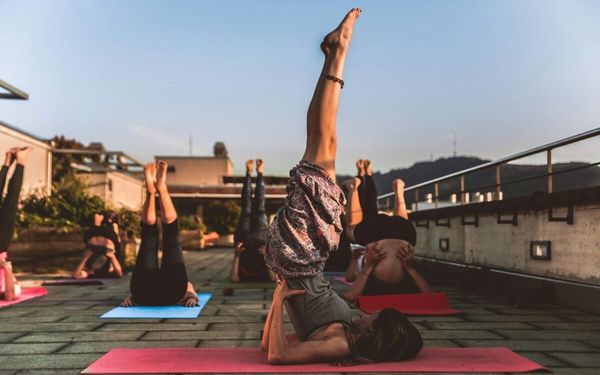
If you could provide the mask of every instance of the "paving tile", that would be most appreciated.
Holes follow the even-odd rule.
[[[246,348],[259,347],[260,345],[260,340],[201,340],[197,347],[230,347],[228,348],[237,347],[248,347]]]
[[[420,330],[421,335],[424,340],[435,339],[502,339],[503,337],[496,334],[490,331],[482,330]]]
[[[493,330],[498,334],[511,339],[531,339],[554,340],[600,340],[600,332],[596,330],[593,331],[573,330],[506,330],[498,329],[500,330]]]
[[[198,343],[198,340],[175,340],[171,341],[122,341],[100,342],[75,342],[70,344],[59,351],[59,353],[105,353],[114,348],[156,348],[179,347],[196,347]]]
[[[550,352],[551,355],[569,364],[573,365],[577,367],[600,367],[600,353],[577,353],[555,352]]]
[[[448,329],[456,330],[487,329],[530,329],[535,328],[528,324],[521,322],[452,322],[428,322],[423,326],[426,328],[443,330]]]
[[[221,339],[260,339],[259,334],[260,334],[259,329],[255,331],[197,331],[193,332],[185,331],[165,331],[149,332],[140,339],[143,340],[187,340],[191,340],[196,339],[200,340]]]
[[[143,333],[131,331],[127,332],[81,332],[75,333],[71,332],[51,333],[29,333],[13,341],[15,342],[23,343],[46,342],[61,342],[84,341],[106,341],[137,340]]]
[[[66,345],[63,343],[40,343],[28,344],[12,343],[0,346],[0,356],[5,355],[15,355],[38,354],[46,354],[53,353]]]
[[[91,331],[100,326],[102,323],[33,323],[11,324],[7,322],[2,322],[0,325],[0,332],[30,332],[35,331],[52,332],[56,331],[60,332],[71,331]]]
[[[561,340],[479,340],[463,340],[459,339],[455,341],[464,347],[495,347],[504,346],[516,351],[526,352],[530,351],[537,352],[555,351],[574,352],[590,352],[599,351],[599,350],[587,345],[573,341]]]
[[[24,333],[18,333],[14,332],[16,333],[0,333],[0,343],[6,343],[12,341],[17,338],[24,335]]]
[[[37,369],[82,369],[97,359],[100,355],[92,354],[46,354],[44,355],[24,355],[0,356],[0,369],[26,369],[30,370]]]
[[[151,331],[191,331],[206,330],[208,326],[208,323],[173,323],[169,324],[155,323],[106,323],[97,330],[97,332],[110,331]]]
[[[600,324],[596,322],[536,322],[532,324],[540,328],[550,330],[600,330]]]
[[[466,319],[473,322],[526,322],[524,323],[533,322],[565,322],[565,320],[555,316],[549,315],[484,315],[470,315],[466,317]]]

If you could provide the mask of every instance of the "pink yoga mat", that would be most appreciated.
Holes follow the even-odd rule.
[[[382,295],[376,296],[360,296],[358,302],[360,309],[365,312],[369,313],[386,308],[393,308],[407,315],[452,315],[461,313],[462,311],[451,308],[445,293],[419,293],[415,294]]]
[[[345,276],[334,276],[333,279],[344,284],[349,285],[353,285],[353,282],[346,281],[346,280]]]
[[[44,296],[48,293],[47,289],[40,287],[33,288],[22,288],[22,292],[20,296],[12,301],[0,300],[0,307],[4,307],[12,305],[38,297]]]
[[[179,348],[157,349],[113,349],[84,370],[82,374],[172,373],[281,373],[360,372],[526,372],[543,369],[540,365],[505,348],[424,348],[415,359],[403,362],[393,362],[352,366],[336,367],[329,364],[279,365],[271,365],[266,362],[266,354],[260,349],[256,348]]]

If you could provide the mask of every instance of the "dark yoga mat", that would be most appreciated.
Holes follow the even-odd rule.
[[[92,278],[88,279],[61,278],[60,278],[56,279],[46,280],[41,285],[48,286],[68,286],[70,285],[74,286],[97,285],[105,285],[116,280],[115,278],[100,278],[96,279]]]
[[[113,349],[84,370],[81,374],[172,373],[329,373],[383,372],[388,373],[411,372],[493,372],[497,373],[518,372],[526,372],[545,369],[542,366],[506,348],[424,348],[415,359],[402,362],[391,362],[353,366],[337,367],[327,363],[295,365],[271,365],[267,363],[265,353],[259,348],[191,348],[148,349]]]

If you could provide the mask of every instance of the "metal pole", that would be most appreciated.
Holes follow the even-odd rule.
[[[462,175],[460,177],[460,202],[461,204],[465,204],[466,199],[465,198],[465,177],[466,176]]]
[[[434,207],[437,208],[438,208],[439,202],[439,183],[435,183],[434,186]]]
[[[497,166],[496,167],[496,200],[498,200],[500,199],[501,189],[501,166],[499,165]]]
[[[552,149],[548,149],[547,152],[547,191],[550,195],[553,191],[553,179],[552,172],[553,174],[552,163]]]
[[[418,211],[419,195],[419,189],[415,189],[415,211]]]

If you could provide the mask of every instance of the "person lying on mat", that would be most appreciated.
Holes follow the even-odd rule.
[[[266,353],[268,362],[272,364],[327,362],[355,363],[402,360],[414,357],[422,347],[421,337],[417,329],[399,311],[388,309],[352,322],[350,306],[333,290],[323,274],[323,267],[330,253],[337,248],[342,227],[340,219],[345,199],[341,189],[335,184],[336,121],[340,92],[343,85],[342,74],[354,25],[362,10],[355,8],[350,11],[338,27],[325,37],[321,47],[326,59],[308,109],[306,150],[300,163],[291,170],[285,203],[279,210],[269,228],[265,256],[266,265],[279,277],[268,316],[265,322],[261,346]],[[294,335],[286,335],[283,320],[284,306],[295,331]]]
[[[355,302],[359,295],[379,295],[426,292],[432,291],[428,283],[415,269],[413,259],[416,240],[416,232],[413,226],[409,221],[404,199],[404,183],[401,179],[394,180],[394,187],[396,198],[394,216],[377,213],[375,188],[370,171],[370,162],[367,162],[367,171],[363,177],[366,188],[366,192],[361,200],[360,187],[364,181],[357,177],[344,182],[349,194],[345,216],[349,219],[347,233],[352,242],[357,242],[366,247],[361,251],[354,251],[351,263],[346,273],[346,280],[355,282],[344,296],[350,301]]]
[[[16,216],[20,192],[22,186],[25,162],[27,157],[31,150],[31,147],[16,147],[8,150],[5,154],[5,159],[0,171],[0,298],[9,301],[13,300],[21,295],[21,288],[13,273],[12,264],[8,259],[8,250],[12,241],[16,220]],[[3,195],[9,169],[15,163],[14,171],[8,184],[6,196]]]
[[[84,233],[84,240],[86,247],[81,261],[73,274],[73,278],[77,279],[98,278],[119,278],[123,276],[122,266],[117,256],[117,249],[120,245],[118,233],[118,225],[108,220],[106,215],[96,213],[94,217],[93,225]]]
[[[131,295],[124,299],[120,306],[127,307],[136,305],[153,306],[180,305],[191,307],[198,305],[197,293],[188,278],[180,243],[177,213],[168,191],[166,181],[168,164],[163,161],[158,161],[158,168],[154,162],[144,165],[144,174],[147,192],[141,215],[141,242],[130,284]],[[162,257],[160,267],[158,261],[159,239],[159,229],[157,224],[155,196],[158,192],[160,207],[160,218],[162,226]]]
[[[266,237],[268,222],[265,206],[265,187],[263,179],[263,163],[262,159],[256,159],[257,178],[253,199],[252,194],[252,184],[251,177],[254,161],[249,159],[246,163],[246,172],[241,195],[241,211],[234,237],[235,248],[230,275],[231,282],[250,282],[271,281],[275,280],[275,276],[266,266],[264,260]]]

